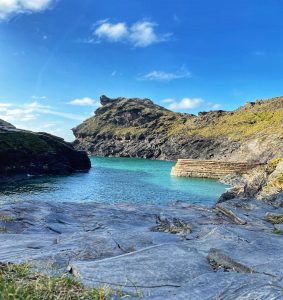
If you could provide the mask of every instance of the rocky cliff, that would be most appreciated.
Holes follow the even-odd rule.
[[[96,110],[95,115],[73,129],[76,139],[75,148],[85,150],[90,154],[104,156],[139,157],[144,158],[174,160],[180,158],[224,160],[246,162],[259,162],[264,163],[274,157],[283,156],[283,97],[274,98],[269,100],[259,100],[255,102],[250,102],[234,111],[228,112],[219,110],[199,113],[198,116],[189,114],[176,113],[154,104],[150,99],[126,98],[111,99],[103,95],[100,100],[102,106]]]
[[[12,179],[24,178],[30,175],[38,175],[47,174],[51,175],[60,174],[69,174],[76,171],[81,171],[90,169],[90,160],[85,152],[75,150],[71,144],[66,142],[62,139],[46,133],[37,133],[21,130],[16,128],[12,125],[4,121],[0,120],[0,182],[6,181]]]
[[[240,198],[241,199],[254,199],[261,200],[266,202],[270,202],[274,205],[278,205],[283,207],[283,158],[279,157],[272,160],[266,165],[259,166],[253,169],[242,175],[238,174],[231,174],[221,179],[222,182],[230,185],[232,188],[223,194],[221,196],[218,202],[224,202],[228,200]]]

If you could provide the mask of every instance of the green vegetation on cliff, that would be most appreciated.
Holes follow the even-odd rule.
[[[5,182],[13,179],[17,179],[25,178],[30,175],[41,175],[46,174],[51,175],[60,174],[65,175],[76,171],[87,170],[91,167],[89,158],[88,158],[86,153],[74,149],[73,145],[64,141],[63,139],[46,133],[40,132],[36,133],[34,132],[17,129],[12,125],[4,121],[0,120],[0,182],[4,181]]]
[[[0,154],[1,152],[22,150],[24,149],[28,151],[32,154],[39,154],[43,152],[50,151],[54,148],[53,147],[39,135],[33,134],[27,132],[23,132],[19,131],[20,132],[10,132],[0,133],[1,134],[0,139]]]
[[[171,134],[176,134],[182,132],[191,135],[197,135],[205,137],[211,137],[224,136],[234,140],[242,140],[257,135],[265,136],[272,135],[277,136],[283,139],[283,97],[280,97],[265,101],[260,100],[253,104],[248,103],[246,106],[232,112],[222,112],[218,114],[212,112],[196,117],[190,118],[183,124],[177,124],[172,126]]]
[[[150,99],[126,98],[120,98],[112,99],[102,96],[101,101],[102,106],[96,110],[95,115],[72,130],[77,139],[74,145],[79,149],[83,149],[94,155],[105,156],[118,156],[151,158],[175,160],[179,158],[208,159],[224,159],[239,161],[265,162],[276,156],[282,156],[283,136],[283,97],[274,98],[269,100],[259,100],[255,102],[250,102],[236,110],[228,112],[220,110],[200,113],[196,115],[180,113],[176,113],[155,104]]]
[[[131,104],[132,99],[120,98],[116,99],[120,102],[117,106],[115,100],[111,101],[96,111],[96,116],[88,119],[82,124],[75,128],[74,132],[82,132],[85,134],[109,134],[119,136],[130,134],[136,135],[146,132],[147,128],[146,124],[135,123],[134,114],[137,118],[143,115],[145,122],[149,116],[148,122],[152,122],[155,116],[158,121],[158,131],[162,131],[166,130],[169,136],[184,133],[189,136],[196,135],[207,137],[225,136],[235,140],[241,140],[256,135],[277,135],[283,138],[283,96],[269,100],[259,100],[254,103],[248,103],[244,106],[232,112],[216,111],[201,113],[197,116],[172,112],[164,108],[154,104],[147,99],[141,99],[138,103],[136,98]],[[130,115],[133,111],[134,115]]]

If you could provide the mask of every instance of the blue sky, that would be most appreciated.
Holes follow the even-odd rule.
[[[159,104],[177,111],[192,113],[205,110],[218,109],[231,110],[249,101],[283,95],[283,1],[276,0],[108,0],[0,0],[0,117],[22,128],[38,131],[46,131],[63,137],[68,140],[74,139],[70,129],[92,114],[97,107],[99,96],[105,94],[111,97],[147,97]]]

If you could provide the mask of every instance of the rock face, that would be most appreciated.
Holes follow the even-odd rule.
[[[218,179],[223,178],[225,175],[234,174],[232,173],[241,174],[247,173],[250,170],[258,166],[258,164],[241,163],[210,160],[196,160],[182,159],[178,159],[176,165],[172,168],[171,175],[176,176],[192,177],[213,178]]]
[[[230,190],[222,194],[218,202],[223,202],[234,198],[249,199],[253,198],[270,202],[274,205],[283,206],[283,158],[275,158],[265,165],[256,168],[242,175],[236,174],[231,174],[221,179],[222,182],[231,185],[232,187]]]
[[[95,115],[72,130],[77,139],[74,144],[76,148],[85,150],[90,154],[102,156],[138,157],[156,159],[176,160],[180,158],[224,160],[246,162],[259,162],[264,163],[274,157],[283,155],[283,134],[282,130],[283,122],[283,96],[269,100],[259,100],[254,103],[248,103],[244,106],[232,112],[214,111],[201,113],[197,116],[188,114],[175,113],[155,104],[150,99],[126,98],[111,99],[102,95],[101,100],[102,106],[96,110]]]
[[[36,133],[17,129],[12,125],[4,121],[0,120],[0,182],[25,178],[30,175],[41,175],[45,174],[52,175],[57,175],[69,174],[76,171],[82,171],[89,170],[91,166],[89,158],[85,152],[75,150],[71,144],[66,142],[62,139],[46,133]]]

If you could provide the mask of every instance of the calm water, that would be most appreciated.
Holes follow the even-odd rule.
[[[78,173],[70,176],[58,177],[42,177],[28,180],[11,185],[0,186],[0,202],[10,201],[35,200],[39,200],[81,202],[123,202],[156,203],[160,204],[174,202],[178,200],[193,203],[212,204],[219,196],[225,190],[226,186],[214,180],[193,178],[179,178],[170,176],[170,171],[175,162],[157,161],[128,158],[108,158],[92,157],[92,168],[89,173]]]

